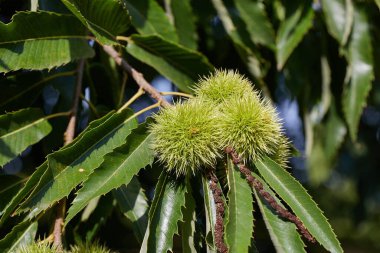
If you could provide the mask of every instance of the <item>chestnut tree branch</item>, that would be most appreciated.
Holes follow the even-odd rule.
[[[160,93],[150,84],[145,79],[142,74],[133,68],[126,60],[122,58],[119,54],[112,46],[104,45],[103,48],[106,53],[113,58],[118,65],[123,68],[123,70],[130,74],[134,80],[135,80],[139,87],[140,87],[145,91],[154,99],[159,102],[161,102],[161,105],[165,107],[170,106],[170,103],[162,97]]]

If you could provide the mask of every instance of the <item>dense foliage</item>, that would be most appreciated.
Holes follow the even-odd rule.
[[[97,240],[118,252],[138,251],[143,252],[215,252],[227,247],[230,252],[299,252],[320,251],[341,252],[352,247],[371,252],[380,249],[377,228],[380,224],[378,175],[380,132],[379,43],[380,1],[348,0],[293,1],[267,0],[91,0],[34,0],[22,1],[0,0],[0,248],[1,252],[24,252],[27,247],[36,251],[53,243],[57,248],[75,252],[86,246],[95,252],[108,252],[97,246]],[[231,69],[245,75],[246,79],[228,72],[217,72],[218,80],[209,76],[216,69]],[[223,86],[227,73],[233,76],[233,85]],[[299,157],[292,160],[288,169],[285,161],[291,152]],[[277,117],[282,117],[284,129],[288,137],[284,137]],[[295,148],[289,146],[287,138],[291,140]],[[299,180],[309,188],[309,194]]]

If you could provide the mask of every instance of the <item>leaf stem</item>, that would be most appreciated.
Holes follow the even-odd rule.
[[[131,40],[127,37],[123,36],[116,36],[116,40],[124,41],[128,42]]]
[[[146,93],[145,92],[142,88],[139,88],[139,89],[124,105],[117,111],[119,112],[123,110],[133,103],[135,101],[141,96]]]
[[[123,101],[125,93],[125,88],[128,78],[128,77],[127,73],[124,72],[122,84],[120,90],[119,100],[118,103],[118,107],[120,107]]]
[[[7,100],[3,101],[0,105],[1,106],[2,106],[24,95],[24,94],[37,87],[44,83],[56,78],[66,76],[70,76],[75,74],[77,72],[75,71],[68,71],[66,72],[61,72],[47,77],[29,86],[25,89],[20,92],[16,95],[11,97]]]
[[[103,48],[106,53],[115,60],[116,63],[123,68],[123,70],[130,74],[132,77],[141,88],[148,93],[151,97],[157,101],[161,101],[161,105],[165,107],[171,106],[169,102],[165,100],[157,90],[150,84],[146,81],[142,74],[133,68],[126,60],[122,58],[119,54],[113,47],[104,44]],[[123,37],[121,38],[125,38],[127,37]]]
[[[63,116],[67,116],[71,115],[71,111],[66,111],[68,112],[61,112],[48,115],[43,118],[43,119],[47,119],[46,120],[54,118]]]
[[[129,121],[129,120],[138,116],[144,113],[145,112],[150,110],[156,108],[160,107],[162,102],[160,101],[158,101],[158,102],[143,109],[139,111],[134,114],[129,118],[125,121]]]
[[[91,110],[95,115],[98,119],[99,118],[99,114],[96,108],[91,101],[87,100],[83,94],[81,92],[80,97],[80,98],[88,104]]]
[[[233,162],[239,169],[241,173],[245,176],[247,181],[251,187],[255,189],[266,201],[275,211],[278,215],[294,223],[301,234],[309,241],[313,243],[315,242],[315,238],[312,236],[299,218],[277,203],[273,196],[271,196],[268,192],[264,190],[262,183],[253,176],[250,169],[243,164],[241,159],[235,150],[231,147],[225,148],[225,152],[231,156]]]
[[[194,98],[194,96],[190,94],[179,92],[173,92],[169,91],[167,92],[160,92],[160,94],[164,96],[168,95],[172,95],[185,97],[190,98]]]

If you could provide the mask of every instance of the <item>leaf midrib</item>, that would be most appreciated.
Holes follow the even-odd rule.
[[[44,36],[40,37],[23,39],[10,41],[2,42],[0,42],[0,45],[14,44],[18,43],[29,42],[40,41],[45,40],[49,40],[68,39],[84,39],[82,40],[90,39],[94,39],[90,36],[84,35],[58,35],[56,36]]]
[[[16,134],[19,132],[24,130],[30,127],[32,127],[37,124],[38,124],[43,121],[45,120],[45,118],[41,118],[35,121],[32,122],[34,123],[29,124],[17,129],[18,130],[12,131],[4,135],[0,136],[0,139],[3,139]]]

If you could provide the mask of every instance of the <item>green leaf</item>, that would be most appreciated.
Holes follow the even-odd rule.
[[[36,70],[49,69],[63,65],[77,59],[92,57],[95,53],[86,41],[85,27],[80,24],[74,16],[47,12],[18,12],[12,18],[12,22],[5,24],[0,21],[0,73],[24,69]]]
[[[275,48],[275,34],[272,25],[269,20],[266,14],[265,7],[262,2],[257,1],[243,0],[234,0],[236,7],[238,10],[247,27],[247,31],[249,32],[251,40],[256,43],[263,45],[273,49]]]
[[[216,208],[212,192],[209,186],[208,180],[204,177],[202,177],[202,183],[204,196],[206,223],[206,242],[208,245],[208,252],[216,252],[216,248],[214,244],[215,232],[214,227],[215,229],[216,219]],[[208,237],[212,239],[212,241],[208,241]]]
[[[61,0],[72,13],[94,34],[99,43],[111,45],[117,44],[116,36],[120,35],[128,29],[130,22],[130,18],[126,7],[121,0],[90,0],[92,1],[84,0]]]
[[[191,185],[188,178],[186,178],[187,191],[185,195],[185,208],[183,208],[183,223],[181,223],[182,253],[194,253],[198,252],[195,238],[196,234],[196,224],[197,220],[195,207],[196,204],[194,199],[192,193]]]
[[[264,78],[267,72],[267,64],[261,57],[259,52],[251,40],[249,33],[241,27],[244,25],[239,23],[237,18],[232,19],[233,13],[229,13],[233,8],[228,9],[224,4],[223,0],[212,0],[212,3],[218,15],[221,20],[226,31],[229,36],[234,44],[235,47],[243,62],[246,64],[249,71],[258,81],[257,83],[263,90],[267,89],[262,79]]]
[[[142,242],[147,228],[148,222],[148,211],[149,205],[144,191],[136,177],[133,177],[131,181],[114,190],[113,193],[115,197],[122,212],[126,218],[132,222],[132,228],[136,238],[140,244]]]
[[[68,211],[68,214],[65,220],[66,224],[79,212],[88,204],[90,200],[96,197],[107,193],[113,189],[117,188],[124,184],[128,184],[131,179],[138,173],[140,169],[152,164],[154,157],[153,151],[149,146],[153,134],[147,133],[146,124],[142,124],[130,134],[123,145],[115,149],[111,152],[105,155],[102,163],[88,178],[83,184],[82,188],[77,193],[77,195]]]
[[[0,214],[1,216],[4,210],[4,209],[12,198],[17,194],[19,190],[20,190],[27,179],[28,178],[21,178],[16,176],[10,175],[0,175]]]
[[[20,223],[13,227],[12,231],[8,234],[1,240],[0,241],[0,248],[1,252],[5,253],[10,252],[15,252],[19,247],[24,246],[25,246],[34,242],[34,238],[35,238],[38,226],[38,223],[36,222],[31,223],[30,221],[25,221],[21,223]]]
[[[31,175],[23,188],[19,191],[17,193],[11,200],[3,210],[1,211],[2,215],[0,219],[0,227],[7,220],[16,207],[32,190],[38,183],[40,180],[43,174],[46,172],[47,168],[47,162],[44,162],[42,165],[37,168],[35,172]]]
[[[305,246],[302,240],[300,235],[297,231],[296,226],[292,223],[284,220],[275,213],[275,212],[254,188],[254,194],[263,217],[263,219],[268,230],[270,236],[275,248],[277,253],[287,253],[306,252],[304,248]],[[281,202],[271,190],[267,184],[257,175],[253,173],[253,176],[262,183],[265,191],[269,193],[273,196],[277,203],[283,207],[284,207]]]
[[[351,75],[351,79],[348,84],[345,85],[342,98],[343,109],[349,130],[352,141],[355,140],[358,128],[359,120],[369,92],[372,86],[372,81],[374,77],[373,62],[370,26],[368,20],[367,13],[364,8],[357,6],[355,8],[354,21],[352,33],[349,43],[348,54],[349,70]]]
[[[211,64],[208,61],[206,57],[195,51],[190,50],[179,45],[165,40],[158,36],[144,36],[134,35],[130,37],[127,47],[127,52],[139,60],[153,67],[161,74],[176,84],[183,91],[191,93],[195,82],[199,79],[200,76],[208,74],[213,68]]]
[[[343,251],[330,225],[320,209],[300,183],[296,180],[285,170],[269,158],[267,157],[261,161],[257,161],[255,164],[261,175],[272,189],[284,200],[303,223],[308,230],[316,239],[319,242],[330,252],[343,252]]]
[[[276,56],[277,60],[277,69],[282,69],[287,60],[294,50],[302,40],[313,24],[314,14],[311,4],[307,2],[304,4],[299,4],[296,9],[292,12],[290,16],[285,19],[280,25],[277,36],[276,40],[277,48],[277,52]]]
[[[25,109],[3,115],[0,116],[0,168],[16,157],[29,146],[36,143],[49,134],[52,128],[48,122],[44,117],[43,113],[40,109],[32,108]]]
[[[175,31],[173,24],[171,24],[167,16],[164,11],[158,3],[154,0],[124,0],[126,5],[132,18],[132,24],[140,34],[145,35],[161,35],[164,39],[175,42],[178,42],[178,37]]]
[[[47,156],[48,165],[48,169],[41,179],[38,185],[28,198],[22,205],[17,212],[21,212],[31,210],[28,216],[33,217],[67,195],[79,184],[83,181],[91,174],[93,170],[100,166],[104,159],[104,155],[110,152],[117,147],[121,146],[125,141],[125,139],[137,125],[135,117],[131,117],[131,111],[124,111],[116,113],[111,113],[105,117],[91,123],[89,127],[70,144]]]
[[[155,190],[155,194],[149,212],[149,221],[148,226],[140,252],[144,252],[167,253],[168,250],[172,251],[174,234],[178,233],[177,223],[182,220],[183,215],[181,209],[185,204],[185,199],[186,187],[183,181],[170,177],[164,170],[160,176]]]
[[[195,24],[194,15],[191,7],[190,0],[169,0],[173,18],[174,18],[174,23],[179,39],[179,43],[184,46],[193,50],[197,50],[197,33]]]
[[[227,176],[229,188],[228,197],[228,207],[229,211],[228,222],[226,226],[226,239],[230,252],[247,252],[251,243],[251,239],[253,234],[253,223],[254,219],[253,215],[252,192],[251,188],[244,177],[230,159],[228,157],[227,166]]]
[[[325,21],[327,25],[327,28],[330,34],[339,42],[341,46],[345,45],[350,34],[352,27],[354,15],[354,11],[353,4],[351,0],[322,0],[321,3],[324,14]]]
[[[335,104],[332,104],[326,120],[324,124],[319,125],[315,127],[313,145],[311,155],[308,160],[309,172],[309,178],[311,183],[316,186],[326,181],[330,176],[333,169],[335,159],[339,149],[342,144],[347,133],[347,129],[345,124],[336,111]]]

